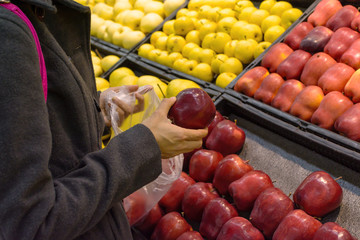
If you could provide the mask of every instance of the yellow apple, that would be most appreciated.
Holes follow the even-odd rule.
[[[141,75],[143,76],[139,76],[136,84],[140,86],[151,85],[155,85],[159,83],[163,83],[162,82],[158,77],[151,75]]]
[[[205,63],[200,63],[196,65],[191,72],[191,76],[192,75],[204,81],[208,82],[212,82],[212,81],[214,77],[212,72],[211,67],[209,64]]]
[[[217,32],[214,37],[210,44],[210,48],[214,50],[217,53],[222,53],[224,52],[224,48],[227,42],[230,42],[232,39],[228,33],[222,32]]]
[[[188,2],[187,9],[192,10],[198,11],[199,9],[203,4],[203,0],[191,0]]]
[[[249,40],[239,40],[235,48],[234,56],[242,62],[242,64],[248,64],[254,60],[254,50],[258,43],[255,41],[251,39],[247,39]]]
[[[120,58],[118,56],[114,55],[108,55],[104,57],[103,57],[100,62],[100,64],[101,66],[104,71],[105,72],[109,70],[112,66],[120,60]]]
[[[194,61],[200,62],[200,54],[203,49],[199,47],[197,47],[193,48],[188,54],[188,57],[186,57],[190,60],[196,60]]]
[[[140,56],[144,58],[148,58],[148,55],[151,50],[155,49],[155,47],[149,43],[145,43],[143,44],[139,47],[137,52],[139,56]]]
[[[241,34],[240,34],[242,30],[241,29],[247,24],[249,23],[246,21],[239,21],[235,22],[232,26],[232,27],[230,31],[230,35],[233,40],[239,40]]]
[[[129,31],[131,32],[126,32],[125,37],[124,35],[122,44],[124,48],[130,50],[132,48],[143,39],[145,38],[145,34],[143,32],[139,31]]]
[[[216,20],[216,22],[218,22],[222,19],[227,17],[231,17],[235,18],[236,14],[236,13],[233,9],[229,8],[224,8],[220,9],[218,17]]]
[[[156,49],[165,50],[167,49],[167,41],[169,36],[165,35],[164,36],[160,36],[156,41],[155,43],[155,47]]]
[[[213,7],[209,9],[206,15],[207,15],[207,19],[209,19],[211,21],[216,22],[219,16],[219,13],[221,9],[220,7]]]
[[[93,65],[100,65],[101,67],[101,58],[96,55],[92,56],[91,58]]]
[[[257,8],[255,7],[245,7],[245,9],[244,7],[238,16],[238,20],[241,20],[249,22],[250,17],[253,12],[257,10]]]
[[[231,30],[233,25],[237,22],[238,22],[236,18],[234,17],[225,17],[223,18],[217,22],[217,32],[224,32],[228,34],[231,34]]]
[[[173,64],[173,68],[178,71],[183,72],[185,72],[185,63],[189,60],[186,58],[178,58],[180,59],[176,59]]]
[[[273,6],[277,1],[275,0],[265,0],[261,2],[259,6],[259,9],[263,9],[268,11],[269,13],[270,11]]]
[[[199,62],[204,63],[206,63],[210,65],[212,61],[213,58],[215,58],[216,54],[214,50],[207,48],[203,49],[201,49],[201,50],[198,57],[199,61]]]
[[[175,19],[179,18],[183,16],[188,16],[188,14],[190,10],[187,8],[184,8],[180,9],[177,11]]]
[[[138,77],[134,75],[128,75],[124,77],[117,83],[120,84],[116,86],[131,85],[137,85]]]
[[[151,32],[152,31],[163,22],[163,19],[159,14],[155,13],[147,13],[141,20],[140,25],[140,29],[143,33],[147,34]]]
[[[174,64],[174,62],[178,59],[183,58],[183,55],[181,53],[177,52],[173,52],[169,54],[168,57],[168,66],[173,68]]]
[[[239,33],[238,31],[239,36],[238,40],[242,40],[253,39],[258,42],[262,41],[263,37],[263,34],[261,29],[260,26],[259,26],[255,24],[249,24],[251,23],[243,25],[240,29],[239,27]]]
[[[210,33],[206,35],[203,40],[201,44],[201,47],[204,48],[211,48],[212,41],[214,40],[216,33]]]
[[[196,60],[189,60],[191,59],[188,60],[184,63],[183,70],[184,73],[191,75],[191,73],[195,67],[196,65],[197,67],[198,63]]]
[[[262,9],[257,9],[257,10],[253,12],[250,16],[249,21],[249,23],[253,23],[259,25],[257,26],[261,26],[263,20],[271,14],[266,10]]]
[[[212,60],[210,65],[212,70],[215,74],[219,74],[219,68],[221,64],[225,62],[225,60],[229,58],[227,55],[223,54],[217,54]]]
[[[102,75],[103,74],[103,70],[100,65],[96,64],[97,65],[93,65],[94,73],[95,77],[98,77]]]
[[[198,84],[190,80],[186,79],[173,79],[168,83],[166,91],[166,98],[175,97],[179,94],[178,93],[185,89],[190,88],[202,88]]]
[[[199,14],[198,13],[197,11],[189,11],[187,15],[188,17],[192,18],[192,19],[197,21],[198,19]]]
[[[108,5],[104,3],[99,3],[95,5],[94,8],[93,12],[99,16],[100,17],[106,20],[109,20],[113,18],[113,7]]]
[[[277,2],[271,7],[270,12],[271,15],[277,15],[281,17],[281,16],[284,11],[292,8],[292,4],[286,1],[279,1]]]
[[[110,87],[121,86],[118,84],[121,84],[121,80],[125,77],[129,75],[135,76],[135,74],[130,68],[126,67],[121,67],[117,69],[116,69],[110,74],[109,79]]]
[[[169,52],[181,52],[186,43],[186,41],[184,37],[177,35],[170,35],[168,38],[166,46],[166,50]]]
[[[137,10],[139,10],[143,12],[144,12],[144,10],[145,6],[149,4],[152,1],[150,0],[135,0],[134,5],[133,3],[133,8]]]
[[[141,19],[144,17],[144,12],[140,10],[131,10],[127,12],[123,20],[123,25],[129,27],[134,30],[139,30],[140,28]]]
[[[155,49],[150,50],[147,56],[147,60],[148,59],[152,61],[156,62],[157,57],[161,54],[162,50],[158,49],[155,48]]]
[[[103,25],[104,25],[105,21],[105,20],[99,17],[95,14],[91,14],[91,35],[93,36],[97,36],[98,29]]]
[[[115,32],[117,31],[121,33],[123,30],[123,26],[121,24],[114,22],[112,22],[107,28],[106,30],[108,34],[112,37]]]
[[[104,39],[106,34],[107,35],[108,35],[107,30],[106,32],[107,26],[105,25],[106,24],[102,25],[98,28],[96,33],[96,37],[100,39]]]
[[[219,70],[219,72],[220,74],[226,72],[231,72],[237,75],[241,73],[243,70],[243,66],[240,60],[234,57],[231,57],[227,59],[220,65]]]
[[[174,27],[175,34],[183,36],[187,36],[185,35],[190,31],[195,29],[195,25],[193,21],[190,17],[184,16],[181,17],[176,19],[175,18]]]
[[[198,44],[191,42],[187,43],[186,43],[183,48],[181,52],[183,57],[189,58],[189,55],[191,51],[195,48],[200,48]]]
[[[100,77],[96,77],[95,79],[96,83],[96,87],[97,91],[101,91],[101,92],[107,89],[107,87],[108,89],[110,85],[109,82],[105,79]]]
[[[113,8],[113,15],[114,19],[115,19],[117,15],[125,10],[131,10],[133,6],[129,3],[131,2],[125,1],[121,1],[123,2],[116,2]]]
[[[272,44],[269,42],[264,41],[259,43],[258,43],[254,50],[254,58],[256,58],[270,46]]]
[[[199,36],[200,40],[204,41],[203,40],[207,34],[211,33],[215,33],[217,28],[217,24],[214,22],[210,21],[206,23],[201,26],[199,30]]]
[[[200,7],[198,11],[198,16],[201,20],[202,18],[205,19],[209,20],[208,17],[208,13],[210,9],[211,9],[213,8],[209,5],[204,5],[200,6]]]
[[[281,27],[283,26],[275,25],[277,26],[273,26],[269,28],[268,28],[264,34],[264,41],[270,42],[272,43],[278,38],[285,32],[285,28]]]
[[[129,27],[123,26],[121,30],[121,32],[117,31],[112,35],[112,43],[118,46],[123,47],[123,40],[124,36],[128,33],[126,32],[130,32],[132,31]]]
[[[150,45],[151,43],[154,47],[157,40],[160,36],[167,36],[167,34],[166,34],[162,31],[155,31],[155,32],[151,34],[150,39]]]
[[[116,22],[123,25],[124,24],[124,20],[127,14],[131,11],[133,10],[127,9],[125,10],[124,10],[117,14],[114,20]]]
[[[244,8],[249,7],[254,7],[254,4],[250,1],[245,0],[241,0],[237,2],[234,8],[235,14],[236,12],[236,17],[238,17]]]
[[[185,37],[186,42],[191,43],[189,42],[196,43],[198,45],[202,44],[201,43],[201,41],[199,36],[200,34],[198,30],[193,30],[189,32],[188,32]]]
[[[163,4],[164,6],[163,2],[157,1],[149,1],[144,7],[144,12],[145,14],[150,13],[155,13],[159,14],[162,18],[166,18],[165,17],[164,9]]]
[[[216,85],[222,88],[226,88],[237,76],[237,75],[231,72],[224,72],[220,74],[219,74],[216,79],[215,82]]]
[[[173,34],[175,34],[174,25],[175,19],[171,19],[173,20],[169,20],[165,22],[164,23],[162,29],[163,32],[168,35]]]
[[[279,16],[275,15],[269,15],[269,16],[265,18],[262,22],[261,27],[263,33],[265,33],[268,28],[272,26],[280,25],[281,21],[281,18]]]
[[[165,0],[164,3],[164,12],[166,17],[170,15],[173,12],[183,5],[185,2],[185,0]]]
[[[281,18],[281,26],[282,26],[286,29],[290,27],[303,13],[300,9],[296,8],[292,8],[287,10],[286,10],[282,13]]]
[[[200,19],[194,23],[195,25],[195,30],[200,30],[201,27],[206,23],[211,22],[211,21],[205,18],[202,18]]]
[[[168,66],[168,55],[169,55],[167,51],[161,51],[159,55],[157,57],[156,55],[155,61],[160,64],[166,66]]]

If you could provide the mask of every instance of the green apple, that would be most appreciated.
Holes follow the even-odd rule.
[[[177,35],[170,35],[167,40],[166,46],[166,50],[169,52],[181,52],[186,43],[186,39],[185,41],[184,37]]]
[[[120,58],[118,56],[114,55],[108,55],[104,57],[100,60],[100,64],[102,68],[104,71],[105,72],[109,70],[112,66],[120,60]]]
[[[237,75],[241,73],[243,70],[243,66],[240,60],[234,57],[230,57],[224,61],[225,62],[221,64],[219,68],[219,72],[220,74],[226,72],[231,72]]]
[[[199,35],[200,37],[200,34],[198,30],[193,30],[189,32],[188,32],[185,37],[186,42],[190,43],[191,42],[196,44],[199,45],[201,44],[201,41]]]
[[[258,43],[255,41],[251,39],[247,39],[249,40],[239,40],[235,48],[234,56],[242,62],[242,64],[248,64],[254,60],[254,50]]]
[[[129,27],[134,30],[139,30],[140,28],[141,19],[144,17],[144,12],[140,10],[129,10],[124,17],[123,21],[123,25]]]
[[[185,89],[190,88],[201,88],[198,84],[190,80],[186,79],[172,79],[168,84],[166,91],[166,98],[175,97],[179,94],[178,93]]]
[[[199,61],[199,62],[204,63],[206,63],[210,65],[213,58],[215,58],[216,54],[214,50],[207,48],[203,49],[201,49],[201,50],[198,57]]]
[[[281,17],[282,13],[286,10],[291,9],[293,7],[292,4],[286,1],[279,1],[277,2],[271,7],[270,12],[271,15],[277,15]]]
[[[269,13],[270,11],[273,6],[277,1],[275,0],[265,0],[261,2],[259,6],[259,9],[263,9],[268,11]]]
[[[271,45],[271,42],[268,42],[264,41],[259,43],[258,43],[254,50],[254,59],[256,58],[263,52]]]
[[[237,75],[231,72],[224,72],[220,74],[219,74],[216,79],[215,82],[216,85],[222,88],[226,88],[226,86],[227,86],[235,79]]]
[[[227,42],[229,42],[233,39],[231,37],[228,33],[222,32],[219,32],[215,33],[214,37],[210,44],[210,48],[214,50],[217,53],[222,53],[224,52],[224,48]]]
[[[265,33],[268,28],[272,26],[280,25],[281,23],[281,18],[279,16],[275,15],[269,15],[269,16],[265,18],[262,22],[261,27],[263,33]]]
[[[190,73],[191,75],[196,77],[204,81],[208,82],[212,82],[212,81],[214,77],[212,72],[211,67],[209,64],[205,63],[199,63],[194,67]]]
[[[191,42],[187,43],[186,43],[183,48],[181,52],[183,56],[184,57],[189,58],[189,55],[192,50],[196,48],[200,48],[198,44]]]
[[[231,34],[231,30],[233,26],[238,20],[234,17],[228,16],[230,17],[225,17],[218,21],[217,23],[217,27],[216,31],[219,32],[224,32],[228,34]]]
[[[245,7],[240,13],[238,16],[238,20],[246,21],[249,22],[250,17],[252,13],[256,11],[258,9],[255,7]]]
[[[246,24],[239,28],[238,36],[239,36],[238,40],[244,40],[253,39],[258,42],[262,41],[263,37],[263,34],[261,29],[259,25],[253,24],[248,23],[250,24]]]
[[[281,26],[282,26],[286,29],[290,27],[303,13],[300,9],[296,8],[291,8],[284,11],[281,16]]]
[[[256,25],[261,26],[263,20],[271,14],[266,10],[262,9],[258,9],[253,12],[252,13],[249,18],[249,23],[258,24]]]
[[[151,50],[155,49],[155,48],[152,44],[148,43],[144,43],[146,44],[142,44],[138,49],[138,55],[144,58],[148,58],[148,55]]]
[[[209,21],[211,22],[208,22],[202,25],[199,30],[199,37],[202,42],[206,35],[208,35],[210,33],[215,33],[217,28],[217,24],[215,22]]]
[[[143,33],[147,34],[154,30],[155,28],[163,22],[163,19],[159,14],[155,13],[148,13],[141,19],[140,24],[140,29]]]
[[[212,60],[210,65],[212,70],[215,74],[219,74],[219,68],[221,64],[225,62],[229,57],[227,55],[223,54],[217,54]]]
[[[176,34],[175,33],[174,27],[175,19],[171,19],[173,20],[169,20],[165,22],[164,23],[162,29],[163,32],[168,35],[172,34]]]
[[[281,26],[277,25],[275,26],[271,26],[273,27],[268,28],[264,34],[264,41],[270,42],[272,43],[277,39],[285,32],[285,28]]]

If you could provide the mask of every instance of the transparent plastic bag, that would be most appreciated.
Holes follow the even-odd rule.
[[[174,181],[179,178],[182,171],[183,163],[183,153],[174,157],[167,159],[162,159],[162,173],[153,181],[134,192],[123,200],[123,205],[131,226],[132,226],[144,217],[159,201],[166,193],[169,189]],[[148,85],[139,87],[140,88],[136,91],[144,96],[144,109],[142,112],[131,114],[124,122],[121,126],[118,126],[118,115],[116,111],[116,105],[110,100],[114,97],[117,97],[130,106],[135,106],[136,102],[135,93],[130,93],[126,88],[118,92],[109,92],[106,97],[110,104],[107,110],[110,114],[113,132],[115,136],[121,133],[131,127],[141,122],[152,114],[156,110],[160,103],[160,99],[156,94],[152,86]]]

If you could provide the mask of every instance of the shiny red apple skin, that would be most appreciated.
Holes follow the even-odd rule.
[[[294,50],[295,50],[299,49],[302,39],[314,28],[312,24],[308,22],[301,22],[293,28],[289,34],[284,38],[284,43],[285,43]]]
[[[326,222],[319,228],[315,234],[313,239],[311,240],[353,240],[352,236],[351,235],[347,230],[343,228],[338,224],[334,222]]]
[[[168,117],[174,124],[184,128],[195,129],[202,129],[207,127],[211,122],[215,116],[216,112],[215,106],[211,98],[203,89],[199,88],[189,88],[180,92],[176,97],[176,101],[169,111]]]
[[[219,163],[215,171],[215,174],[213,180],[213,185],[221,195],[228,195],[228,186],[234,181],[241,178],[244,174],[254,169],[253,168],[248,162],[249,161],[245,161],[235,154],[232,154],[225,156]]]
[[[189,169],[189,174],[195,181],[199,182],[212,182],[216,168],[219,162],[223,159],[223,155],[221,153],[214,150],[205,149],[201,149],[196,152],[193,155],[190,160]]]
[[[135,192],[126,197],[123,202],[124,208],[126,212],[127,217],[129,221],[130,226],[132,226],[138,222],[142,217],[146,215],[145,211],[146,209],[146,200],[144,196],[141,192],[135,191]]]
[[[321,0],[316,6],[314,10],[309,16],[307,20],[310,23],[314,26],[325,26],[328,20],[338,11],[343,7],[341,2],[337,0]]]
[[[217,110],[214,118],[211,122],[208,127],[208,134],[203,140],[204,146],[206,142],[206,140],[216,125],[221,121],[225,119],[223,115],[218,111]]]
[[[154,230],[151,236],[151,240],[165,240],[163,239],[172,240],[176,240],[179,236],[185,232],[193,230],[190,224],[181,216],[179,212],[171,212],[166,214],[159,220],[159,221]]]
[[[234,217],[238,216],[236,209],[225,199],[220,197],[211,200],[206,206],[204,210],[202,218],[199,229],[200,234],[209,240],[216,240],[217,237],[223,225],[229,220]]]
[[[301,81],[294,79],[289,79],[282,84],[274,98],[271,103],[271,106],[281,110],[281,111],[288,112],[290,109],[296,97],[305,87],[305,86]]]
[[[356,141],[360,142],[360,103],[356,103],[358,104],[355,104],[341,115],[342,116],[338,117],[334,124],[334,127],[336,131],[349,138],[355,141]]]
[[[356,39],[350,46],[343,54],[340,59],[340,62],[344,63],[352,67],[356,70],[360,68],[360,39]]]
[[[317,230],[321,227],[322,223],[311,216],[307,214],[301,209],[295,209],[285,216],[279,225],[274,234],[272,240],[311,240],[315,234]]]
[[[312,29],[303,39],[300,44],[299,49],[301,49],[312,54],[319,52],[323,52],[324,48],[329,41],[333,34],[333,31],[328,28],[324,26],[317,26]]]
[[[159,205],[160,204],[156,204],[143,218],[134,225],[135,228],[139,230],[142,234],[148,237],[150,237],[155,227],[161,218],[164,214],[163,211]]]
[[[298,49],[291,53],[285,60],[280,63],[277,69],[277,73],[286,80],[291,79],[299,79],[302,71],[307,61],[310,59],[311,55],[310,53],[300,49]]]
[[[246,135],[243,129],[236,125],[236,123],[230,120],[225,119],[217,124],[214,128],[211,133],[208,137],[206,141],[206,148],[219,152],[224,156],[231,154],[234,154],[241,150],[244,144],[246,139]]]
[[[182,210],[186,219],[193,221],[200,222],[202,217],[203,212],[206,205],[213,199],[219,197],[219,195],[214,187],[212,183],[197,182],[186,189],[182,202]]]
[[[350,26],[353,30],[358,31],[360,28],[360,14],[358,14],[352,21]]]
[[[252,209],[256,199],[264,190],[273,186],[272,180],[270,178],[267,174],[260,170],[253,170],[243,175],[240,179],[236,180],[229,185],[229,192],[236,206],[239,211],[249,211]]]
[[[173,183],[165,195],[160,199],[159,204],[165,211],[166,213],[174,211],[180,211],[181,209],[182,200],[185,192],[188,187],[195,183],[195,180],[188,175],[187,173],[183,172],[181,172],[180,177],[176,180]]]
[[[335,31],[342,27],[351,27],[351,23],[356,16],[359,15],[359,10],[355,7],[351,5],[345,5],[332,16],[327,22],[325,26],[332,30],[333,31]]]
[[[199,150],[204,148],[201,148],[203,147],[192,150],[194,151],[188,152],[183,154],[184,158],[183,163],[183,171],[185,172],[189,172],[189,166],[190,160],[193,154]]]
[[[264,237],[259,230],[252,225],[246,218],[240,217],[233,217],[225,223],[221,229],[219,234],[217,238],[217,240],[264,240]]]
[[[294,204],[289,196],[285,195],[281,189],[272,187],[266,189],[257,197],[250,215],[250,222],[257,228],[261,231],[266,238],[271,239],[276,229],[284,217],[290,212],[294,209]]]
[[[282,42],[280,42],[271,46],[269,50],[266,52],[261,61],[261,66],[266,68],[268,69],[270,73],[276,72],[278,67],[280,63],[288,57],[293,51],[293,49],[289,47],[286,43]]]
[[[256,91],[253,98],[264,103],[270,105],[273,99],[277,93],[283,83],[285,82],[283,78],[277,73],[270,73],[269,75],[265,77],[260,86]]]
[[[185,232],[179,236],[176,240],[203,240],[203,238],[199,232],[195,231],[187,231],[189,232]]]
[[[339,207],[342,201],[343,196],[343,192],[341,187],[327,172],[323,171],[316,171],[308,175],[298,187],[295,192],[293,196],[294,203],[302,209],[308,214],[314,217],[322,217]]]

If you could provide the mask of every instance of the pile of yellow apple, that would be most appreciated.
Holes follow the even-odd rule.
[[[81,4],[89,6],[92,10],[91,19],[91,35],[98,38],[124,48],[127,49],[131,49],[149,33],[152,31],[164,21],[164,18],[168,16],[185,2],[185,0],[166,0],[165,2],[156,0],[76,0]]]
[[[198,78],[204,81],[211,82],[215,81],[216,85],[225,88],[237,75],[241,73],[245,65],[250,63],[268,47],[295,21],[302,15],[302,11],[286,1],[265,0],[260,3],[259,7],[255,7],[252,1],[246,0],[190,0],[187,7],[178,10],[175,18],[167,21],[163,24],[162,31],[157,31],[151,34],[150,42],[141,45],[138,49],[138,55]]]

